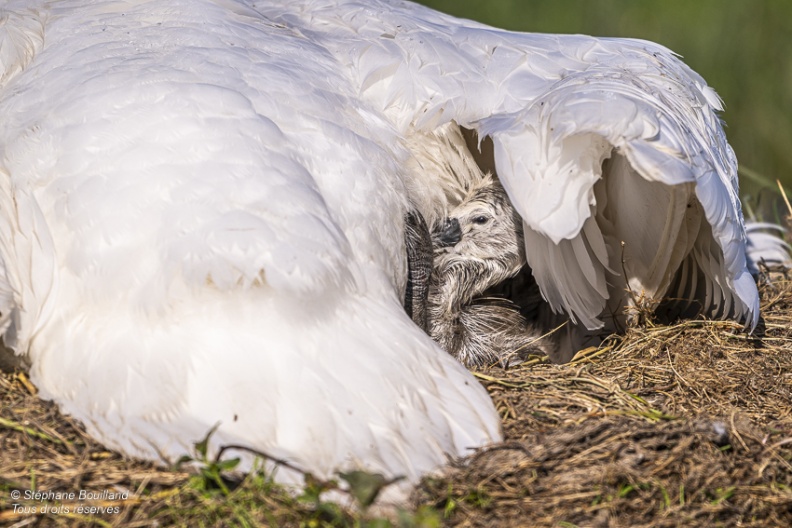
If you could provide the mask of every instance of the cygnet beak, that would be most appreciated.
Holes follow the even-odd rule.
[[[459,221],[455,218],[447,218],[443,223],[441,230],[436,240],[439,242],[440,247],[448,247],[456,245],[462,239],[462,233]]]

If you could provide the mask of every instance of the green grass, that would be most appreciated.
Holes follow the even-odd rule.
[[[603,36],[643,38],[663,44],[678,53],[715,88],[724,100],[726,107],[723,117],[727,124],[727,134],[743,169],[760,178],[748,178],[743,175],[741,184],[744,197],[755,203],[776,199],[775,179],[780,179],[788,188],[792,187],[792,89],[792,61],[789,56],[792,51],[792,3],[784,0],[667,0],[654,2],[635,0],[525,0],[422,0],[423,4],[454,15],[513,30],[558,33],[579,33]]]

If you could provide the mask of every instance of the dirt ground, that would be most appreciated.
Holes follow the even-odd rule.
[[[391,520],[396,526],[556,526],[561,527],[792,526],[792,282],[780,276],[763,289],[763,324],[752,337],[732,322],[689,321],[672,326],[645,326],[578,355],[572,363],[558,367],[538,360],[507,370],[492,368],[475,373],[492,396],[503,419],[506,441],[452,464],[445,478],[427,479],[413,495],[412,509]],[[0,375],[0,525],[13,526],[257,526],[387,526],[387,522],[372,515],[351,514],[308,493],[295,499],[263,477],[250,477],[238,484],[221,478],[222,468],[210,467],[199,476],[128,460],[101,447],[51,404],[40,401],[24,373],[17,371]],[[80,512],[70,500],[12,500],[13,491],[78,489],[129,491],[128,497],[83,501]],[[50,512],[29,511],[46,503]]]

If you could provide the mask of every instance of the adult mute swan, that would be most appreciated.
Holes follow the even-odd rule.
[[[80,420],[100,441],[131,456],[173,462],[218,423],[210,448],[241,443],[324,477],[355,468],[408,477],[391,498],[447,459],[500,438],[499,419],[483,388],[406,316],[402,304],[406,281],[404,218],[414,207],[428,220],[442,217],[454,186],[491,162],[524,222],[528,261],[549,304],[569,315],[582,332],[602,326],[629,301],[626,284],[650,302],[667,295],[696,303],[708,314],[741,318],[753,327],[758,317],[757,288],[746,269],[744,228],[737,193],[735,162],[715,113],[720,104],[712,89],[664,48],[643,41],[510,33],[449,17],[407,2],[326,0],[11,0],[3,2],[0,20],[0,305],[5,343],[27,358],[40,393]],[[281,466],[275,475],[281,482],[300,484],[300,475]]]

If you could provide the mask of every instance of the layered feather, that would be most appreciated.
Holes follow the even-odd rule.
[[[403,131],[431,129],[453,121],[493,141],[497,172],[526,225],[526,255],[544,295],[551,305],[588,329],[600,328],[616,307],[635,304],[635,296],[660,303],[685,262],[706,281],[704,297],[693,299],[707,315],[740,318],[753,328],[759,317],[758,293],[746,264],[744,223],[738,196],[736,161],[716,114],[722,103],[706,82],[661,45],[639,40],[511,33],[448,17],[405,3],[372,2],[365,5],[353,0],[332,3],[308,3],[310,16],[300,19],[322,28],[315,35],[348,65],[366,100],[379,108]],[[596,187],[602,180],[609,209],[599,202]],[[629,190],[606,182],[611,178],[624,182]],[[636,232],[635,224],[652,226],[649,232]],[[657,203],[646,196],[660,189]],[[694,252],[694,245],[713,248]],[[609,214],[622,220],[608,223]]]
[[[85,423],[92,436],[129,455],[173,463],[219,423],[210,443],[210,456],[222,445],[239,444],[282,459],[321,478],[333,478],[336,471],[359,469],[408,478],[389,493],[397,499],[423,474],[500,436],[499,418],[481,385],[409,320],[401,304],[406,278],[403,218],[408,204],[404,175],[409,153],[391,123],[361,100],[336,58],[297,29],[272,22],[244,3],[203,1],[70,1],[48,2],[37,13],[46,38],[33,57],[18,53],[15,74],[0,91],[1,184],[0,245],[5,281],[0,297],[10,314],[5,342],[30,358],[32,378],[43,396]],[[0,30],[0,41],[37,24],[20,25],[10,16]],[[279,481],[300,485],[303,476],[283,468],[275,470]],[[243,452],[242,469],[250,469],[253,456]]]

